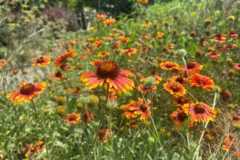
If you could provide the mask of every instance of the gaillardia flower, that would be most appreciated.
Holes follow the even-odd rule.
[[[110,61],[101,61],[95,64],[96,68],[96,71],[94,72],[89,71],[85,72],[80,75],[80,79],[89,89],[93,89],[99,86],[107,85],[109,88],[109,89],[113,90],[118,93],[123,93],[128,92],[128,91],[133,89],[134,85],[134,83],[129,77],[134,75],[130,72],[131,71],[120,69],[116,62]]]
[[[187,114],[182,110],[181,109],[177,109],[177,110],[171,113],[170,117],[172,121],[173,121],[177,128],[181,127],[181,126],[187,118]]]
[[[189,79],[189,82],[191,86],[196,87],[200,87],[206,90],[210,90],[213,89],[214,85],[214,81],[210,78],[208,77],[197,73],[197,74],[192,75]]]
[[[76,51],[73,49],[68,49],[68,50],[56,57],[55,62],[55,64],[56,66],[62,68],[60,69],[66,70],[68,68],[67,63],[66,65],[68,59],[70,58],[74,58],[72,57],[76,56]]]
[[[139,118],[141,121],[146,121],[150,118],[151,114],[150,107],[150,101],[144,101],[143,99],[139,99],[136,101],[132,101],[129,103],[121,106],[121,110],[123,111],[123,116],[130,120],[137,119]]]
[[[219,34],[215,35],[214,39],[216,42],[223,43],[226,41],[226,36],[223,34]]]
[[[75,125],[79,123],[80,123],[80,114],[75,112],[73,112],[68,114],[67,114],[65,118],[64,119],[65,122],[70,125]]]
[[[167,82],[163,84],[164,89],[172,95],[176,97],[181,97],[185,95],[186,94],[186,90],[182,84],[174,81],[167,81]]]
[[[213,108],[206,104],[201,102],[197,102],[199,103],[188,103],[183,105],[182,108],[185,113],[189,116],[190,116],[190,119],[192,123],[197,122],[205,122],[212,121],[214,120],[216,116],[216,112]]]
[[[197,62],[192,61],[192,62],[187,63],[185,70],[187,74],[193,74],[198,73],[202,70],[203,66]]]
[[[28,144],[24,147],[23,151],[24,157],[28,159],[32,159],[32,156],[35,154],[42,152],[44,149],[44,142],[45,141],[39,140],[33,144]]]
[[[180,65],[174,62],[170,61],[165,61],[160,63],[160,67],[162,70],[177,71],[181,70],[181,69]]]
[[[227,152],[228,152],[233,149],[234,145],[236,141],[236,137],[235,139],[234,135],[230,134],[226,135],[225,136],[223,142],[222,149]]]
[[[32,66],[44,67],[48,65],[49,63],[50,65],[51,57],[47,55],[42,55],[44,56],[41,56],[37,58],[33,59]]]
[[[0,59],[0,70],[4,68],[7,64],[7,60],[5,59]]]
[[[43,82],[39,83],[29,83],[23,82],[20,86],[20,88],[8,94],[8,99],[14,103],[25,103],[30,101],[35,97],[39,95],[39,94],[43,92],[43,91],[46,87],[46,83]]]
[[[168,80],[170,81],[179,83],[183,85],[186,81],[186,78],[182,76],[173,76]]]
[[[141,83],[142,82],[144,83],[139,84],[137,88],[139,92],[143,94],[152,93],[156,93],[157,89],[157,85],[159,84],[162,79],[160,76],[156,75],[152,76],[146,77],[140,79]]]

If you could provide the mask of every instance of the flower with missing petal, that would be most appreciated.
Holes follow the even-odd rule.
[[[96,88],[99,86],[107,85],[109,88],[109,89],[118,93],[124,93],[129,91],[133,89],[134,85],[134,83],[129,77],[133,76],[133,75],[130,71],[121,69],[115,62],[111,61],[100,61],[94,65],[96,66],[96,71],[94,72],[90,71],[84,72],[80,75],[80,80],[85,84],[87,88],[92,89]]]

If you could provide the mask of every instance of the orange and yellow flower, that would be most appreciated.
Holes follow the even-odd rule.
[[[185,70],[187,74],[193,74],[198,73],[202,70],[203,66],[197,62],[193,61],[188,63],[187,64]]]
[[[100,86],[106,85],[110,88],[109,89],[113,90],[118,93],[124,93],[129,91],[133,89],[134,85],[134,82],[128,78],[134,75],[130,72],[131,71],[120,69],[116,62],[110,61],[100,61],[94,65],[96,66],[96,72],[89,71],[85,72],[80,75],[80,80],[85,84],[87,88],[92,89],[96,88]]]
[[[145,94],[152,93],[156,93],[157,89],[157,87],[158,86],[154,85],[149,84],[151,85],[145,84],[140,84],[137,88],[140,93]]]
[[[123,111],[123,116],[128,119],[130,120],[139,119],[142,121],[146,121],[150,118],[151,114],[150,107],[150,101],[146,101],[142,99],[138,99],[137,101],[132,101],[129,103],[121,106],[121,110]]]
[[[162,39],[164,35],[164,33],[162,32],[157,32],[156,35],[157,40],[158,39]]]
[[[54,73],[50,75],[50,78],[54,80],[63,80],[64,78],[64,76],[62,72],[61,71],[58,71],[54,72]]]
[[[152,76],[146,77],[140,79],[140,80],[142,83],[143,84],[139,84],[137,88],[140,93],[145,94],[152,93],[156,93],[157,89],[157,85],[159,84],[162,79],[160,76],[156,75]]]
[[[128,49],[123,49],[121,52],[122,54],[130,57],[133,55],[135,55],[137,53],[137,49],[135,48],[126,48]]]
[[[33,59],[32,64],[32,66],[45,67],[49,64],[50,64],[51,60],[51,57],[47,55],[42,55],[44,56],[41,56],[37,58]]]
[[[113,25],[116,21],[116,19],[112,18],[108,18],[104,20],[103,19],[103,24],[107,25],[108,26]]]
[[[70,125],[75,125],[79,123],[80,123],[80,114],[75,112],[73,112],[68,114],[67,114],[64,119],[65,123],[69,124]]]
[[[228,152],[232,149],[235,142],[235,137],[231,134],[229,134],[225,136],[223,142],[222,149],[227,152]]]
[[[182,84],[174,81],[166,81],[168,82],[164,83],[163,88],[164,86],[164,89],[172,95],[176,97],[181,97],[185,95],[186,94],[186,90]]]
[[[127,44],[129,40],[129,38],[124,35],[120,35],[118,38],[121,43]]]
[[[207,122],[212,121],[214,120],[216,116],[216,112],[213,108],[206,104],[201,102],[197,102],[199,103],[188,103],[183,105],[182,108],[185,113],[189,116],[192,123],[197,122]]]
[[[181,106],[185,104],[190,102],[190,99],[186,97],[175,97],[174,99],[175,103],[179,106]]]
[[[108,16],[104,13],[97,13],[96,15],[96,19],[100,21],[102,21],[106,19],[107,17]]]
[[[109,56],[111,54],[107,51],[101,51],[97,53],[97,56],[101,58],[104,58]]]
[[[177,128],[181,127],[183,123],[184,123],[188,116],[187,115],[182,109],[177,109],[177,110],[171,113],[170,117],[172,121],[173,121]]]
[[[183,85],[186,81],[186,78],[182,76],[173,76],[168,80],[170,81],[179,83]]]
[[[147,5],[149,2],[149,0],[137,0],[137,4],[138,3],[142,5]]]
[[[7,64],[7,60],[5,59],[0,59],[0,70],[4,68]]]
[[[219,34],[215,35],[214,39],[216,42],[223,43],[226,41],[226,36],[222,34]]]
[[[160,67],[162,70],[177,71],[181,70],[181,69],[180,65],[174,62],[170,61],[165,61],[160,63]]]
[[[198,87],[202,88],[206,90],[212,90],[214,88],[214,84],[215,85],[213,80],[207,76],[203,75],[197,73],[197,74],[192,75],[189,79],[189,81],[190,85],[194,87]]]
[[[31,83],[23,82],[20,84],[20,88],[8,94],[8,99],[14,103],[24,103],[32,101],[32,99],[39,95],[39,94],[43,92],[46,87],[46,83],[45,82],[37,83]]]
[[[72,58],[76,56],[76,51],[72,49],[68,49],[67,51],[62,54],[60,54],[60,55],[56,57],[55,61],[55,65],[59,67],[60,67],[60,68],[65,70],[67,67],[66,63],[69,58]]]
[[[40,140],[39,140],[33,144],[27,144],[24,149],[23,152],[23,153],[26,158],[30,158],[35,154],[42,152],[44,149],[44,141]]]

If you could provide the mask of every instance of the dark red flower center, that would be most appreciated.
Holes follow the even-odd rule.
[[[173,92],[177,92],[181,90],[179,86],[176,84],[172,84],[170,87]]]
[[[240,116],[233,116],[233,120],[236,121],[240,121]]]
[[[44,57],[40,57],[35,61],[38,63],[44,63],[45,61]]]
[[[194,69],[195,68],[197,64],[193,62],[191,62],[187,64],[187,69]]]
[[[142,112],[146,112],[147,110],[147,106],[146,106],[142,104],[139,106],[139,107]]]
[[[175,99],[177,103],[178,104],[182,105],[190,101],[188,99],[183,97],[180,97]]]
[[[67,119],[70,121],[76,121],[77,118],[75,116],[71,116]]]
[[[119,68],[117,64],[115,62],[111,61],[107,61],[100,63],[97,67],[96,73],[98,77],[105,79],[107,78],[114,79],[118,76],[119,72]]]
[[[183,122],[187,117],[187,115],[183,112],[179,112],[177,115],[176,119],[181,122]]]
[[[198,104],[194,106],[194,112],[198,114],[202,114],[206,112],[206,111],[204,107],[205,106],[200,105],[202,104]]]
[[[20,93],[25,95],[29,95],[33,94],[36,90],[36,88],[33,84],[29,83],[24,85],[20,88]]]
[[[176,80],[178,82],[182,84],[183,84],[185,80],[184,79],[183,77],[177,77]]]
[[[64,77],[63,76],[61,72],[59,71],[55,73],[55,77],[60,78]]]
[[[176,67],[176,65],[171,63],[166,63],[165,66],[167,68],[172,68]]]

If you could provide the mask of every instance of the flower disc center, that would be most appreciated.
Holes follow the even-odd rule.
[[[116,78],[119,72],[119,68],[117,64],[111,61],[105,61],[107,62],[103,62],[98,65],[97,68],[96,74],[101,78],[109,78],[113,79]]]
[[[23,85],[20,89],[20,93],[26,95],[31,95],[36,89],[34,85],[30,83]]]
[[[195,113],[200,114],[202,114],[206,112],[207,111],[203,108],[205,107],[200,104],[199,104],[195,106],[194,109]]]

